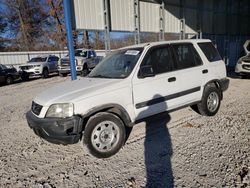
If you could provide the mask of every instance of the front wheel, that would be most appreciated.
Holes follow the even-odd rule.
[[[44,69],[42,75],[42,76],[44,79],[49,77],[49,73],[48,69]]]
[[[87,76],[89,72],[88,68],[86,64],[84,64],[81,74],[82,78],[83,77]]]
[[[213,84],[209,84],[204,90],[203,96],[201,102],[196,105],[191,106],[192,109],[202,115],[207,116],[214,116],[218,111],[220,107],[221,99],[221,93],[219,89]]]
[[[9,85],[13,83],[14,81],[12,77],[10,76],[9,75],[6,79],[6,84]]]
[[[104,112],[102,112],[95,115],[88,120],[87,124],[85,129],[83,142],[86,144],[91,154],[98,158],[107,158],[117,153],[124,144],[126,137],[125,127],[123,123],[120,118],[113,114]]]

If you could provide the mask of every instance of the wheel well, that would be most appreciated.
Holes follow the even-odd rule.
[[[205,88],[209,86],[210,85],[215,85],[220,91],[221,96],[220,96],[222,101],[223,97],[223,92],[222,92],[219,80],[213,80],[209,81],[204,87],[204,91],[205,89]]]
[[[117,116],[121,119],[125,126],[126,127],[132,127],[133,123],[132,125],[131,120],[127,112],[121,107],[117,107],[118,105],[116,106],[105,106],[101,108],[100,107],[92,110],[88,113],[86,114],[88,115],[83,116],[83,130],[85,129],[85,125],[86,125],[90,117],[91,117],[100,112],[106,112],[111,113]]]
[[[86,62],[83,63],[83,68],[88,68],[88,66]]]
[[[48,67],[44,67],[43,70],[44,72],[44,70],[48,70],[49,71]]]

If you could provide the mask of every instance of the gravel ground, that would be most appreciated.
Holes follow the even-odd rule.
[[[109,159],[97,159],[91,156],[81,143],[65,146],[51,144],[37,137],[27,125],[25,117],[25,113],[30,109],[32,98],[46,88],[71,78],[52,77],[48,79],[37,79],[23,83],[17,83],[13,85],[0,87],[0,187],[88,187],[197,187],[250,187],[250,114],[250,79],[243,79],[231,78],[230,88],[225,94],[219,113],[213,117],[203,117],[187,108],[167,114],[163,114],[153,117],[149,121],[138,124],[134,127],[126,144],[119,153]]]

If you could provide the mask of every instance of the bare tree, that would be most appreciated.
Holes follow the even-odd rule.
[[[53,28],[52,32],[49,32],[48,34],[50,38],[56,42],[56,44],[57,48],[62,49],[67,46],[66,34],[64,22],[63,1],[62,3],[62,0],[48,0],[46,1],[50,8],[49,11],[49,15],[53,18],[52,23],[52,24],[55,23],[56,27],[53,27]]]
[[[44,32],[42,28],[46,25],[48,16],[42,5],[39,0],[0,0],[0,3],[6,7],[5,11],[1,13],[0,17],[7,19],[9,32],[13,36],[9,37],[16,40],[12,40],[13,46],[17,46],[19,50],[33,50],[39,47],[40,43],[36,43],[42,35],[43,36]]]

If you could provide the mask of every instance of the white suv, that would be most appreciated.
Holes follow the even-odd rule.
[[[44,78],[48,78],[50,73],[53,73],[58,72],[58,63],[59,59],[57,56],[51,55],[47,55],[49,56],[40,56],[32,58],[26,64],[19,66],[21,78],[24,80],[26,80],[31,76],[41,76]]]
[[[240,58],[239,59],[235,67],[235,71],[239,76],[243,77],[248,75],[249,77],[250,73],[250,40],[247,40],[244,45],[244,50],[246,55]]]
[[[202,115],[211,116],[215,115],[219,109],[221,101],[223,97],[223,93],[228,87],[229,81],[226,77],[226,72],[225,65],[217,51],[210,40],[185,40],[181,41],[171,41],[141,44],[120,49],[113,52],[99,63],[95,69],[90,73],[88,77],[71,82],[66,82],[47,90],[36,97],[32,103],[32,107],[26,116],[29,125],[37,135],[53,143],[62,144],[70,144],[77,143],[80,139],[86,144],[92,154],[97,157],[109,157],[115,154],[123,146],[126,139],[126,131],[137,122],[145,118],[165,111],[169,111],[186,106],[190,106],[196,111]]]

